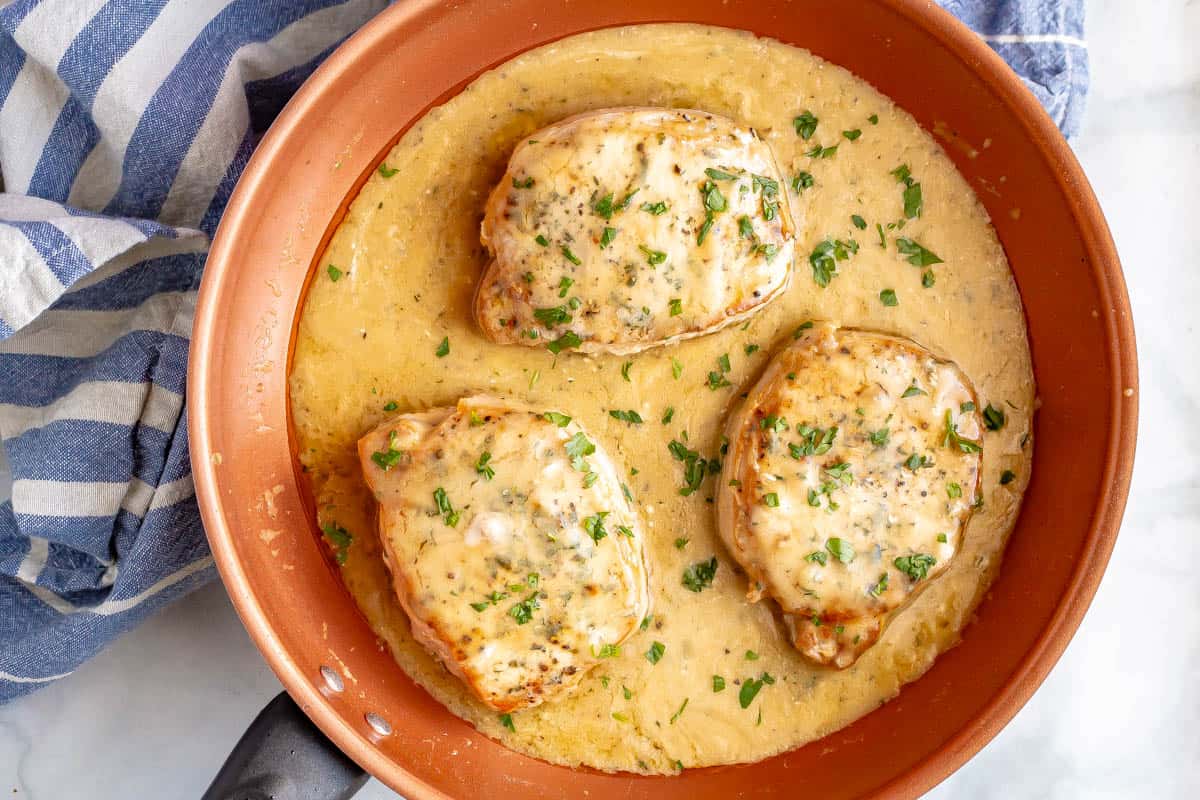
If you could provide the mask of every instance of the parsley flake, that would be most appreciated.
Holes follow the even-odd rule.
[[[718,559],[714,556],[708,560],[693,563],[684,570],[681,583],[684,587],[693,592],[698,593],[711,586],[719,565]]]
[[[792,120],[795,131],[802,139],[807,140],[815,133],[819,120],[810,111],[806,110]]]

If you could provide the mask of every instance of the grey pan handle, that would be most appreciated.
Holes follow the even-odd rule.
[[[239,741],[205,794],[202,800],[346,800],[358,792],[368,779],[367,774],[325,737],[284,691],[271,701],[256,718]]]

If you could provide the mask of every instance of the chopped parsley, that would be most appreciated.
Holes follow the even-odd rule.
[[[569,309],[565,304],[560,306],[540,308],[534,309],[533,315],[536,320],[547,327],[552,327],[568,323],[572,321],[573,317]]]
[[[868,437],[871,444],[875,446],[881,446],[886,445],[890,437],[890,432],[888,427],[884,427],[884,428],[871,432]]]
[[[708,212],[718,212],[725,211],[727,207],[727,201],[717,184],[711,181],[706,181],[703,185],[701,189],[705,207]]]
[[[879,293],[879,297],[882,304],[886,307],[894,307],[898,305],[898,299],[894,289],[888,288],[883,290]]]
[[[518,180],[515,176],[512,180],[513,188],[524,189],[532,188],[534,185],[534,179],[532,176],[528,176],[523,180]]]
[[[543,414],[543,418],[559,427],[564,427],[570,423],[572,418],[568,415],[553,411],[548,411]]]
[[[768,177],[759,175],[752,175],[752,185],[754,189],[761,192],[762,198],[761,205],[763,219],[768,222],[774,220],[778,214],[778,195],[779,185],[777,181]]]
[[[675,413],[674,406],[667,408],[664,412],[661,419],[661,423],[665,425],[671,422]]]
[[[794,176],[791,181],[791,186],[794,192],[800,193],[803,189],[812,187],[814,184],[814,179],[812,175],[805,171],[801,171]]]
[[[594,542],[598,543],[607,536],[607,532],[604,526],[604,520],[611,513],[605,510],[583,518],[582,523],[585,530]]]
[[[779,252],[779,246],[773,243],[760,243],[755,250],[755,251],[765,257],[769,264]]]
[[[636,410],[618,410],[614,409],[609,411],[609,415],[613,418],[622,421],[633,424],[641,424],[644,420]]]
[[[641,210],[656,216],[666,213],[669,209],[668,204],[664,201],[659,201],[655,203],[644,202],[640,207]]]
[[[404,455],[402,451],[396,446],[397,440],[397,435],[394,431],[389,435],[388,449],[385,451],[377,451],[371,454],[371,459],[377,466],[386,471],[398,464]]]
[[[744,656],[745,660],[750,661],[754,661],[758,660],[759,654],[752,650],[746,650]]]
[[[399,168],[389,168],[386,163],[381,163],[378,168],[378,171],[381,176],[385,178],[392,178],[399,170]]]
[[[726,379],[725,375],[731,371],[731,365],[728,354],[726,353],[718,357],[717,361],[718,365],[718,370],[709,372],[707,378],[707,384],[711,390],[715,391],[721,388],[733,385]]]
[[[792,120],[795,131],[802,139],[807,140],[815,133],[819,120],[810,111],[806,110]]]
[[[570,288],[574,282],[571,278],[565,276],[560,279],[558,286],[559,291],[558,296],[561,298],[565,298]]]
[[[950,499],[962,498],[962,487],[956,482],[950,482],[946,484],[946,490],[947,494]]]
[[[879,118],[877,114],[872,114],[868,117],[868,121],[873,125],[878,124]]]
[[[683,702],[679,708],[671,717],[669,723],[673,725],[683,713],[687,706],[690,698],[685,698]]]
[[[321,525],[323,537],[333,550],[336,563],[341,565],[346,562],[349,549],[353,542],[353,537],[348,530],[335,522],[331,521]]]
[[[709,178],[715,181],[721,181],[736,180],[738,176],[720,169],[714,168],[706,168],[705,173]],[[718,211],[722,209],[714,209]]]
[[[920,395],[926,395],[927,393],[917,385],[915,378],[912,384],[902,393],[901,398],[907,398]]]
[[[683,313],[682,300],[678,298],[674,298],[669,301],[669,316],[678,316]]]
[[[721,465],[717,459],[703,459],[697,451],[689,449],[686,445],[676,440],[672,440],[667,447],[674,459],[684,463],[685,468],[684,477],[686,485],[678,490],[681,496],[689,496],[699,489],[706,474],[719,471]]]
[[[674,544],[675,548],[680,550],[684,549],[691,539],[684,537],[680,537],[675,539]]]
[[[494,478],[495,472],[489,463],[492,457],[491,451],[483,451],[480,455],[476,463],[475,468],[476,473],[482,475],[486,481],[490,481]]]
[[[747,709],[751,704],[765,683],[762,679],[756,679],[750,678],[743,681],[739,694],[739,703],[742,709]]]
[[[931,288],[935,285],[936,279],[934,272],[928,269],[922,273],[922,286],[925,288]]]
[[[943,533],[939,533],[936,538],[939,543],[948,543],[948,538],[947,534]]]
[[[764,495],[763,500],[764,505],[771,508],[779,507],[780,501],[777,493],[772,492]]]
[[[712,687],[713,693],[718,693],[722,691],[726,688],[726,683],[724,677],[719,675],[712,675]]]
[[[903,465],[911,471],[915,473],[918,469],[930,466],[928,458],[924,455],[913,453],[905,461]]]
[[[593,652],[594,656],[598,658],[611,658],[618,657],[621,652],[619,645],[607,643],[600,646],[598,650],[594,649]]]
[[[982,447],[979,442],[963,437],[958,434],[957,426],[953,421],[951,409],[946,409],[944,419],[944,432],[942,446],[952,448],[957,448],[964,453],[982,453]]]
[[[614,212],[614,196],[611,192],[603,196],[593,202],[592,209],[595,214],[606,220],[610,220]]]
[[[661,659],[665,652],[665,645],[658,641],[654,641],[651,646],[644,655],[647,660],[652,664],[657,664]]]
[[[633,364],[632,360],[631,361],[623,362],[620,368],[620,372],[623,379],[627,382],[631,382],[630,374],[630,370]]]
[[[855,215],[851,215],[851,221],[854,226],[860,230],[865,230],[867,224],[864,218],[857,214],[853,214]]]
[[[811,563],[816,563],[822,566],[826,566],[828,562],[827,554],[822,551],[814,551],[805,556],[805,560]]]
[[[905,256],[908,263],[921,268],[944,262],[941,258],[912,239],[904,238],[896,238],[896,243],[898,251]]]
[[[838,145],[823,147],[816,144],[813,148],[803,153],[807,157],[817,159],[824,159],[831,158],[836,155],[838,149]]]
[[[887,573],[882,573],[875,585],[869,589],[869,594],[879,598],[887,590],[889,583],[889,577]]]
[[[499,719],[502,726],[512,732],[515,732],[515,727],[511,713],[505,713],[500,715]]]
[[[929,569],[936,564],[936,559],[931,555],[920,553],[895,558],[893,563],[896,568],[907,575],[911,580],[915,582],[925,578]]]
[[[921,184],[914,182],[907,186],[903,193],[904,213],[906,218],[910,219],[920,217],[922,213],[923,203]]]
[[[532,620],[534,611],[540,607],[538,601],[538,592],[534,591],[528,595],[525,599],[513,605],[509,610],[508,614],[520,625],[526,624]]]
[[[829,553],[842,563],[847,564],[853,562],[856,556],[856,552],[853,546],[849,541],[835,537],[827,539],[825,546]]]
[[[581,264],[581,260],[577,257],[567,245],[562,245],[560,249],[561,253],[568,261],[577,266]]]
[[[667,260],[667,255],[664,251],[654,250],[643,244],[639,244],[639,249],[645,256],[647,261],[652,267],[663,263]]]
[[[832,279],[837,273],[837,262],[846,260],[858,251],[858,244],[852,239],[846,241],[826,239],[818,244],[811,253],[809,259],[812,270],[814,282],[823,288],[827,287]]]
[[[853,129],[851,130],[846,130],[842,131],[842,134],[847,140],[854,141],[861,137],[862,133],[861,129]]]
[[[327,268],[328,276],[332,282],[337,282],[343,276],[344,272],[332,264],[329,264]]]
[[[903,164],[890,172],[898,182],[905,185],[903,193],[904,215],[907,220],[922,216],[922,194],[921,185],[912,178],[910,170],[907,164]]]
[[[798,460],[805,456],[823,455],[830,450],[839,430],[838,426],[832,426],[827,429],[822,429],[800,424],[796,425],[796,432],[801,438],[799,444],[789,443],[789,451],[791,456]]]
[[[997,431],[1004,427],[1006,420],[1005,413],[1000,409],[994,407],[989,403],[985,408],[983,412],[984,423],[988,430]]]
[[[683,365],[677,358],[672,357],[671,361],[672,365],[672,375],[675,380],[679,379],[683,371]]]
[[[447,336],[442,340],[435,351],[436,357],[441,358],[447,356],[450,352],[450,344]]]
[[[390,401],[383,406],[383,410],[389,412],[397,410],[399,406],[396,401]]]
[[[776,433],[786,432],[789,428],[786,418],[775,415],[765,415],[759,422],[760,429],[765,430],[770,430]]]
[[[540,234],[535,237],[535,242],[542,247],[549,247],[550,242],[544,235]]]
[[[693,592],[698,593],[711,586],[719,565],[718,559],[714,556],[708,560],[693,563],[685,569],[682,575],[682,586]]]
[[[585,461],[586,456],[592,455],[596,449],[595,445],[590,441],[582,431],[578,431],[565,443],[565,449],[571,460],[573,469],[582,472],[591,472],[590,465]]]
[[[739,236],[742,238],[754,239],[755,235],[750,218],[746,215],[742,215],[738,217]]]
[[[460,517],[460,512],[454,509],[443,487],[438,487],[433,493],[433,497],[438,511],[443,517],[444,523],[450,527],[454,527],[458,524]]]
[[[630,205],[635,195],[640,192],[640,188],[628,192],[616,206],[616,210],[625,211]]]
[[[557,339],[548,343],[547,348],[550,352],[556,355],[565,349],[578,348],[582,343],[582,339],[572,331],[568,331]]]
[[[603,231],[599,241],[599,245],[601,249],[607,248],[615,239],[618,233],[618,229],[606,226]]]

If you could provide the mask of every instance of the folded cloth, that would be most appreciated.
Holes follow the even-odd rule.
[[[185,408],[186,359],[195,296],[208,244],[231,190],[259,139],[285,102],[334,47],[387,4],[381,0],[18,0],[0,10],[0,216],[0,436],[12,470],[11,499],[0,505],[0,702],[67,675],[111,639],[166,603],[214,576],[213,565],[201,530],[189,465]],[[943,0],[1008,59],[1066,132],[1076,130],[1087,79],[1081,0]]]

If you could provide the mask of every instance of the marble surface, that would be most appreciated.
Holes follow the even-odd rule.
[[[1189,0],[1096,0],[1088,3],[1093,85],[1084,131],[1074,144],[1105,209],[1122,255],[1137,327],[1141,370],[1141,428],[1132,490],[1122,532],[1107,574],[1083,625],[1052,675],[1010,725],[971,762],[927,796],[936,800],[1010,798],[1191,798],[1200,784],[1200,601],[1193,567],[1200,561],[1200,291],[1196,257],[1200,248],[1200,78],[1200,3]],[[23,800],[198,797],[250,719],[280,688],[245,634],[220,585],[210,585],[172,606],[116,643],[69,678],[0,709],[0,794]],[[359,796],[367,800],[396,797],[374,781]]]

